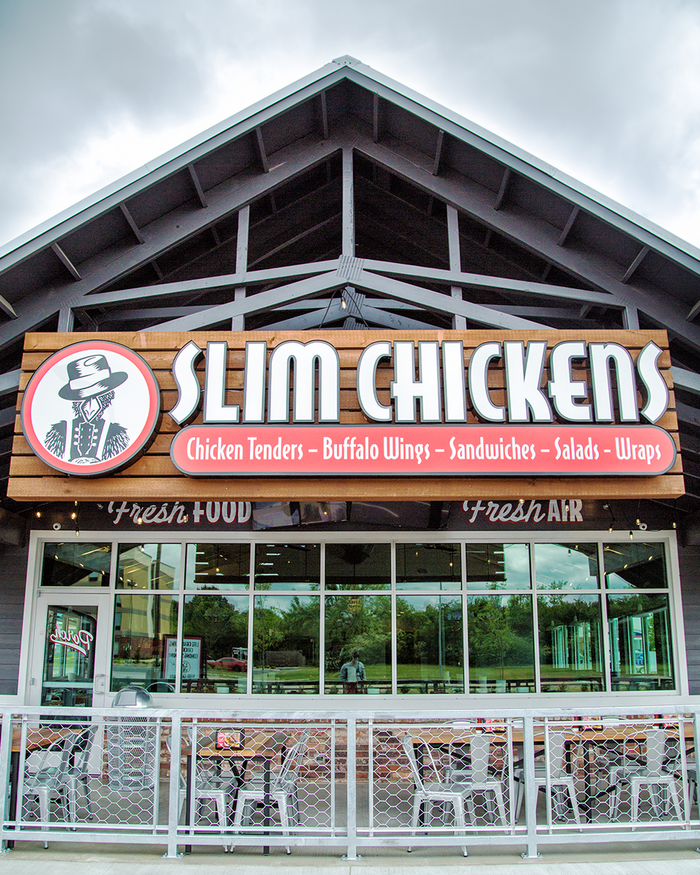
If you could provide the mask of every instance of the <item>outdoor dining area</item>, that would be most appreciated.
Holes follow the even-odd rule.
[[[419,851],[430,846],[448,846],[467,856],[470,846],[487,843],[520,846],[532,857],[539,846],[588,840],[634,842],[654,837],[700,838],[700,816],[697,809],[696,714],[678,709],[670,714],[617,714],[573,716],[559,710],[479,716],[471,712],[450,712],[439,718],[431,715],[320,713],[270,714],[159,710],[145,689],[126,688],[113,708],[48,713],[46,708],[20,708],[3,714],[0,741],[0,780],[3,786],[2,842],[5,850],[20,842],[111,842],[162,845],[172,857],[211,845],[227,852],[250,847],[266,852],[292,852],[295,846],[325,846],[353,858],[360,848],[387,845]]]

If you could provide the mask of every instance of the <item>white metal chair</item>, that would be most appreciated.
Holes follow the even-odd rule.
[[[552,809],[556,817],[564,816],[567,794],[576,824],[581,823],[575,784],[575,776],[566,769],[566,753],[567,731],[547,729],[545,740],[545,764],[535,767],[534,782],[537,788],[546,791],[548,786],[551,793]],[[514,776],[518,787],[515,820],[519,818],[525,793],[524,769],[517,769]]]
[[[269,794],[266,794],[264,778],[257,776],[243,783],[238,791],[234,821],[234,832],[240,832],[243,827],[250,824],[257,805],[268,803],[277,807],[283,835],[288,836],[292,826],[298,826],[301,820],[298,793],[298,784],[299,774],[310,732],[306,730],[283,757],[281,767],[270,778]],[[291,849],[288,845],[286,849],[287,854],[291,853]]]
[[[187,728],[186,733],[190,746],[191,760],[194,764],[191,777],[192,781],[191,796],[195,804],[195,813],[199,810],[200,803],[209,801],[215,803],[219,828],[223,835],[228,825],[228,812],[229,804],[233,802],[239,782],[233,774],[229,777],[218,774],[203,762],[203,758],[198,756],[196,745],[192,742],[192,735],[196,735],[196,731],[192,734]],[[187,794],[187,784],[180,770],[179,775],[179,819],[181,818],[182,810]],[[171,738],[169,734],[166,738],[166,744],[171,760],[171,768],[175,767],[179,768],[179,763],[174,763],[172,756]],[[224,843],[224,852],[228,852],[232,847]]]
[[[71,752],[80,735],[74,733],[70,733],[43,750],[37,757],[33,757],[26,763],[22,789],[23,803],[28,799],[37,798],[39,805],[39,815],[43,831],[50,828],[46,825],[50,820],[52,799],[56,798],[65,808],[71,822],[75,822],[76,804],[75,794],[71,805],[69,786],[69,772],[71,765]],[[48,841],[44,840],[44,848],[48,848]]]
[[[633,763],[620,765],[611,769],[610,780],[613,790],[610,797],[609,817],[614,821],[618,815],[623,784],[628,784],[631,800],[631,821],[634,829],[639,821],[639,807],[642,788],[647,788],[652,808],[658,819],[668,812],[668,797],[673,804],[677,819],[682,820],[681,810],[677,788],[677,780],[674,773],[665,769],[664,759],[666,750],[666,732],[661,726],[646,730],[646,758],[644,763]]]
[[[491,735],[479,733],[471,736],[469,740],[470,760],[469,768],[451,768],[454,760],[448,754],[448,783],[460,789],[466,800],[471,822],[475,823],[475,808],[474,797],[481,794],[486,799],[488,812],[494,820],[496,806],[503,826],[507,825],[503,785],[500,779],[489,774],[489,767],[491,748],[495,738]]]
[[[422,808],[437,803],[443,807],[452,806],[454,810],[455,830],[466,835],[465,810],[465,795],[470,795],[462,785],[439,781],[440,774],[434,761],[429,745],[425,745],[425,755],[429,761],[431,770],[436,780],[431,781],[425,781],[422,772],[417,763],[414,744],[423,744],[420,739],[415,739],[410,735],[405,735],[402,740],[402,745],[408,760],[414,784],[414,790],[412,810],[412,834],[415,835],[418,827]],[[468,850],[466,845],[462,847],[464,857],[468,856]],[[410,847],[406,850],[411,851]]]

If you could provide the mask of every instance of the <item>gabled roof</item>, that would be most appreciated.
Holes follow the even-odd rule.
[[[700,413],[694,403],[699,391],[700,327],[694,322],[700,297],[700,251],[524,152],[347,56],[339,59],[157,159],[0,249],[0,358],[0,452],[9,452],[23,333],[29,330],[167,330],[343,327],[660,328],[669,329],[689,492],[700,497],[700,479],[694,487],[693,454],[700,460]]]

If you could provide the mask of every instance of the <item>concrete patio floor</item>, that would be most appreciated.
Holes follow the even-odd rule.
[[[337,852],[298,850],[287,856],[282,849],[273,849],[270,857],[263,857],[259,849],[239,849],[232,855],[224,855],[219,849],[195,848],[193,853],[177,860],[163,858],[160,851],[109,845],[87,852],[82,847],[57,843],[45,850],[34,843],[18,842],[14,850],[0,857],[0,871],[5,875],[33,875],[49,866],[52,875],[148,875],[173,875],[194,869],[210,875],[230,875],[238,869],[246,875],[279,875],[285,868],[293,875],[307,875],[327,870],[342,875],[405,875],[438,875],[468,868],[470,875],[510,875],[516,867],[532,869],[538,875],[700,875],[700,855],[694,850],[697,842],[645,843],[632,852],[627,845],[591,845],[570,849],[563,845],[546,849],[541,859],[523,860],[515,850],[475,847],[465,860],[456,849],[427,848],[415,850],[411,853],[385,849],[367,849],[359,861],[343,861]]]

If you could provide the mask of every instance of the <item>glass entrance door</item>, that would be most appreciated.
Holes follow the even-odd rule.
[[[105,617],[102,601],[91,595],[79,596],[67,593],[65,598],[56,598],[52,595],[37,618],[38,636],[32,682],[32,704],[71,707],[103,706],[106,688]]]

